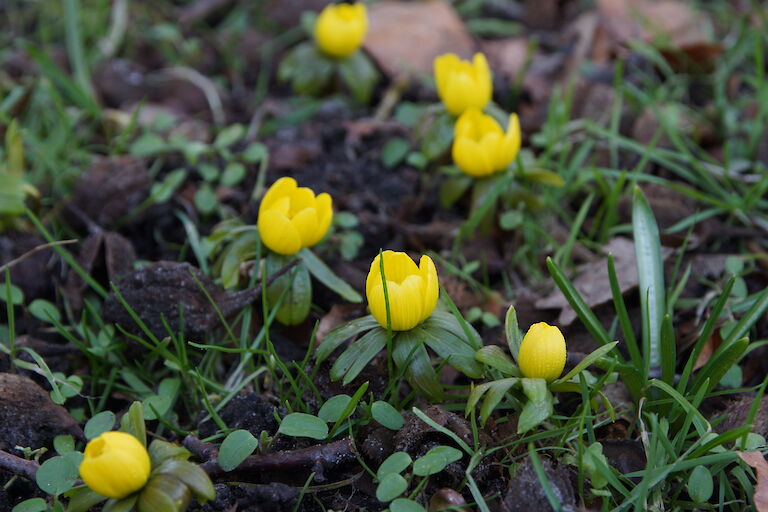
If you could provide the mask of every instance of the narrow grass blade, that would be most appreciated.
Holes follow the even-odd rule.
[[[642,340],[646,367],[649,375],[655,375],[659,373],[661,362],[661,335],[662,325],[665,309],[665,292],[659,233],[657,223],[649,204],[639,187],[635,187],[632,208],[632,220],[639,285],[642,322],[644,327]]]
[[[674,379],[676,363],[676,346],[674,330],[672,324],[671,316],[666,314],[663,321],[660,344],[661,354],[661,379],[668,384],[672,385]]]
[[[643,362],[641,353],[638,346],[627,308],[625,304],[616,273],[613,255],[608,254],[608,274],[614,305],[616,311],[632,365],[638,370],[643,369]]]
[[[718,319],[730,295],[731,290],[734,285],[736,277],[731,276],[710,313],[710,314],[690,354],[683,371],[677,389],[682,393],[684,393],[694,368],[695,363],[709,338],[714,330]]]
[[[549,272],[555,282],[584,325],[596,341],[602,345],[606,345],[612,341],[607,332],[568,278],[554,261],[548,257],[546,261]]]

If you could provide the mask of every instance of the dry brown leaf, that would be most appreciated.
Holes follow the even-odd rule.
[[[577,270],[577,277],[571,281],[591,309],[612,300],[606,261],[601,258],[595,261],[580,266]],[[614,237],[603,248],[604,253],[613,255],[616,272],[622,294],[638,286],[638,280],[635,260],[634,243],[629,239],[622,237]],[[561,291],[557,289],[551,294],[536,301],[536,308],[547,309],[562,308],[557,322],[561,327],[569,325],[575,320],[576,314]]]
[[[597,4],[602,26],[606,31],[608,36],[617,44],[624,44],[631,40],[642,40],[648,42],[659,42],[666,46],[685,52],[691,48],[691,58],[700,54],[698,46],[709,41],[709,37],[705,29],[709,20],[688,3],[676,0],[598,0]],[[713,48],[707,48],[706,57],[717,50]]]
[[[475,48],[472,40],[462,20],[448,3],[441,1],[413,2],[390,1],[376,3],[370,6],[369,14],[370,24],[364,45],[365,49],[374,59],[385,73],[391,76],[421,74],[432,75],[434,58],[445,53],[452,52],[464,58],[470,58]]]
[[[747,464],[756,470],[757,476],[757,484],[755,487],[754,500],[756,508],[758,512],[768,512],[768,464],[762,454],[758,451],[750,452],[737,452],[738,456]]]

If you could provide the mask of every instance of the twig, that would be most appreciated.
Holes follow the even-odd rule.
[[[193,435],[188,435],[183,442],[184,446],[204,461],[200,466],[212,479],[219,481],[238,481],[256,483],[268,480],[275,481],[275,473],[282,474],[288,479],[305,478],[309,473],[315,472],[315,482],[325,482],[327,472],[345,470],[357,463],[358,454],[353,439],[349,437],[323,445],[317,445],[301,449],[258,455],[251,455],[232,471],[226,473],[217,463],[218,450],[213,444],[203,442]]]
[[[6,471],[12,474],[24,477],[32,481],[35,481],[35,475],[40,466],[37,462],[30,460],[24,459],[4,451],[0,450],[0,470]]]
[[[0,266],[0,273],[1,273],[40,251],[51,248],[55,246],[70,244],[78,242],[75,238],[66,240],[55,241],[37,246],[18,257]]]

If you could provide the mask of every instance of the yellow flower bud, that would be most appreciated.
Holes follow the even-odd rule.
[[[517,157],[521,144],[521,130],[517,114],[510,115],[506,134],[495,119],[473,108],[466,111],[457,120],[454,131],[454,140],[452,148],[452,155],[455,163],[464,173],[477,178],[484,177],[503,170]]]
[[[566,358],[566,346],[564,338],[558,327],[549,325],[543,322],[532,325],[522,340],[518,356],[519,367],[523,375],[528,378],[542,378],[550,382],[558,378],[564,369]]]
[[[353,4],[342,3],[337,5],[329,4],[322,10],[317,19],[314,29],[314,38],[321,51],[331,57],[338,58],[343,58],[352,54],[361,46],[368,28],[367,10],[364,4],[358,2]]]
[[[448,111],[452,114],[458,116],[471,107],[482,111],[492,97],[492,82],[490,70],[485,56],[481,53],[475,53],[472,62],[461,60],[456,54],[445,54],[438,57],[434,60],[434,68],[437,91],[438,95]]]
[[[322,239],[330,226],[333,216],[331,196],[326,193],[321,193],[317,197],[311,189],[304,187],[298,187],[294,178],[284,177],[277,180],[265,194],[260,205],[258,219],[258,227],[261,239],[266,246],[276,253],[284,255],[294,254],[303,248],[312,246]]]
[[[150,459],[147,451],[140,441],[132,435],[124,432],[112,431],[106,432],[91,440],[86,446],[83,460],[79,468],[81,478],[90,489],[105,497],[120,499],[142,488],[146,483],[150,473]]]
[[[382,253],[384,260],[384,272],[386,280],[390,311],[391,326],[394,331],[409,330],[428,318],[436,307],[439,291],[437,272],[434,264],[429,256],[422,255],[418,267],[406,253],[387,250]],[[371,313],[383,327],[387,327],[387,313],[380,266],[380,256],[376,256],[371,265],[366,284],[366,293]]]

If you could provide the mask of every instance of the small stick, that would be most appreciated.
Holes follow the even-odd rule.
[[[4,451],[0,450],[0,470],[6,471],[12,474],[24,477],[32,481],[35,481],[35,475],[40,466],[37,462],[19,457]]]
[[[239,481],[257,483],[264,481],[264,473],[281,473],[295,477],[301,471],[315,473],[315,481],[322,482],[326,480],[325,473],[350,466],[357,461],[358,455],[353,439],[349,437],[323,445],[317,445],[301,449],[249,456],[234,470],[226,473],[217,463],[218,450],[213,444],[203,442],[193,435],[188,435],[183,442],[183,446],[205,461],[199,466],[213,479],[219,481]]]
[[[1,273],[40,251],[51,248],[55,246],[71,244],[77,242],[76,238],[65,240],[55,241],[37,246],[18,257],[0,266],[0,273]]]

